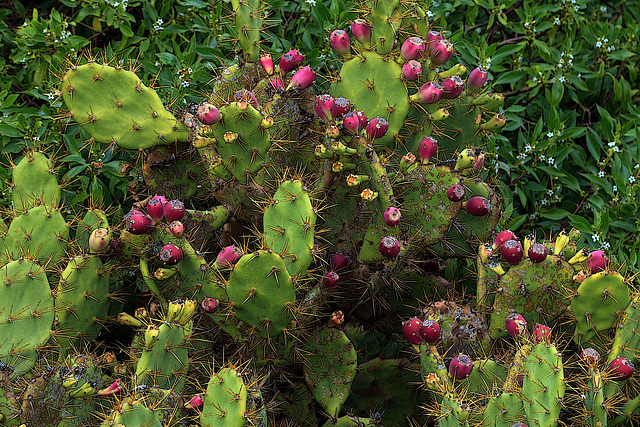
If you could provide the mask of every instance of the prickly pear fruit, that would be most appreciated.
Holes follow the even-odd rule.
[[[433,343],[437,341],[440,337],[441,329],[439,325],[436,321],[431,319],[426,319],[428,320],[423,321],[420,330],[420,334],[423,340],[429,343]]]
[[[467,80],[466,86],[467,88],[467,93],[473,94],[483,87],[486,82],[488,78],[488,74],[487,70],[481,67],[478,67],[472,70]]]
[[[216,258],[215,265],[218,268],[227,268],[231,267],[236,264],[238,260],[242,257],[243,253],[242,249],[234,245],[230,245],[222,249],[218,254]]]
[[[245,102],[251,105],[257,109],[258,107],[258,102],[256,97],[254,93],[249,90],[243,88],[235,92],[234,99],[238,102]]]
[[[606,269],[608,264],[608,258],[602,250],[597,250],[589,253],[587,260],[587,266],[592,274]]]
[[[89,248],[92,253],[99,253],[103,252],[109,248],[111,239],[111,234],[110,230],[103,228],[98,228],[93,230],[89,238]]]
[[[522,335],[526,331],[527,323],[525,319],[521,314],[517,313],[512,313],[506,317],[505,322],[505,326],[507,331],[512,338],[518,335]]]
[[[168,222],[179,221],[183,218],[186,210],[184,205],[181,201],[177,200],[171,200],[165,204],[164,209],[164,214],[165,218]]]
[[[551,330],[548,326],[540,324],[539,325],[538,323],[534,325],[533,332],[534,337],[537,342],[540,342],[549,340],[551,335]]]
[[[136,210],[133,210],[124,216],[125,227],[128,231],[135,235],[139,235],[147,233],[153,229],[153,222],[152,218],[140,211]]]
[[[462,353],[455,356],[451,361],[449,365],[449,371],[452,376],[456,379],[463,379],[469,376],[473,369],[473,365],[472,361],[470,357]]]
[[[285,53],[280,59],[278,66],[279,69],[282,74],[285,74],[294,69],[297,67],[296,63],[293,56],[289,53]]]
[[[332,271],[329,271],[324,275],[323,280],[323,285],[326,287],[331,287],[335,286],[338,282],[339,280],[339,276],[336,272]]]
[[[616,381],[623,381],[629,379],[633,374],[635,370],[634,364],[628,358],[624,357],[618,357],[612,361],[610,365],[610,378]]]
[[[400,54],[406,61],[419,59],[424,54],[426,46],[424,42],[421,38],[417,37],[408,37],[404,42],[401,48]]]
[[[588,367],[592,367],[598,365],[600,361],[600,356],[599,352],[595,349],[591,347],[587,347],[582,350],[580,354],[579,358],[582,363]]]
[[[464,209],[470,214],[474,216],[485,216],[490,212],[491,208],[491,204],[489,200],[484,197],[480,196],[475,196],[467,200],[464,205]]]
[[[183,253],[181,249],[173,243],[170,243],[165,245],[161,248],[159,256],[161,260],[167,265],[174,265],[178,263],[183,258]]]
[[[283,84],[281,79],[277,77],[275,77],[269,81],[269,87],[273,92],[277,92],[284,91],[284,84]]]
[[[351,31],[354,37],[360,42],[366,45],[370,42],[371,38],[371,26],[367,24],[365,20],[359,19],[355,19],[351,25]]]
[[[292,49],[287,52],[288,55],[291,55],[292,60],[295,66],[294,68],[298,67],[303,63],[305,59],[305,55],[300,52],[300,51],[296,49]]]
[[[212,104],[207,102],[203,102],[198,108],[196,115],[200,122],[206,125],[212,125],[216,123],[221,119],[221,115],[218,109]]]
[[[537,263],[543,262],[547,258],[548,250],[546,246],[540,243],[533,243],[529,248],[527,255],[532,262]]]
[[[500,248],[500,252],[505,261],[511,265],[514,265],[520,262],[523,256],[524,251],[520,242],[516,240],[511,239],[506,241]]]
[[[443,39],[443,38],[442,34],[438,31],[430,30],[427,34],[426,38],[426,42],[430,52],[432,46],[439,41]]]
[[[203,407],[204,405],[204,400],[201,394],[196,394],[184,405],[188,409],[198,409]]]
[[[464,199],[465,195],[465,190],[463,186],[459,184],[452,184],[447,190],[447,196],[450,201],[455,202],[459,202]]]
[[[379,249],[382,255],[388,258],[395,258],[400,252],[400,243],[395,237],[391,236],[384,236],[380,241],[379,245]]]
[[[438,147],[438,141],[430,136],[425,136],[420,142],[418,150],[419,157],[423,163],[427,161],[433,157],[437,153]]]
[[[343,118],[343,124],[344,128],[354,134],[359,134],[360,130],[362,130],[361,123],[359,118],[354,112],[350,112],[345,114]]]
[[[450,77],[447,77],[441,84],[443,92],[443,98],[447,99],[451,99],[456,98],[461,94],[464,87],[464,81],[458,76],[454,76]]]
[[[207,297],[202,300],[201,305],[201,307],[205,313],[215,313],[218,309],[219,305],[218,300],[214,298]]]
[[[418,102],[424,104],[431,104],[435,103],[441,99],[443,92],[442,87],[436,82],[431,81],[422,85],[418,92],[415,94],[410,96],[410,100],[414,102]]]
[[[184,225],[179,221],[172,221],[169,225],[169,229],[170,233],[176,237],[181,238],[184,232]]]
[[[332,116],[331,111],[334,100],[332,96],[327,94],[318,95],[315,99],[314,107],[317,114],[321,120],[325,122],[329,122],[332,120]]]
[[[343,97],[339,97],[334,99],[331,110],[332,117],[335,119],[339,119],[343,117],[347,113],[351,110],[352,106],[348,99]]]
[[[414,344],[420,344],[422,341],[422,337],[420,331],[422,325],[422,321],[416,317],[406,320],[402,325],[402,330],[403,334],[407,340]]]
[[[347,266],[348,262],[348,261],[347,257],[340,253],[336,253],[331,256],[330,263],[332,269],[335,270],[339,270]]]
[[[452,57],[453,53],[453,45],[447,40],[440,40],[431,45],[431,62],[435,65],[440,65],[444,64]]]
[[[510,230],[503,230],[497,235],[492,246],[493,250],[501,248],[504,243],[509,240],[517,240],[517,236]]]
[[[312,85],[316,78],[316,73],[308,66],[306,66],[296,71],[296,73],[292,76],[291,81],[287,89],[295,89],[302,90]]]
[[[369,121],[369,123],[367,124],[365,132],[369,140],[377,139],[383,137],[386,133],[388,129],[389,125],[387,121],[383,117],[377,116]]]
[[[349,55],[350,53],[350,38],[347,32],[343,30],[334,30],[330,36],[330,42],[331,46],[335,52],[342,56]]]
[[[400,210],[394,206],[390,207],[385,210],[383,215],[384,221],[388,226],[395,226],[399,224],[402,216]]]
[[[262,54],[260,57],[260,62],[263,67],[268,75],[269,75],[273,74],[274,68],[273,59],[271,55],[267,53],[266,54]]]
[[[414,81],[418,79],[422,74],[422,65],[418,61],[414,60],[410,60],[402,66],[402,75],[406,80],[410,81]]]
[[[168,200],[163,196],[154,196],[147,205],[147,212],[150,217],[156,222],[158,222],[162,220],[164,216],[164,206]]]

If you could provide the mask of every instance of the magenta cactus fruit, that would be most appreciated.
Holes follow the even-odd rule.
[[[635,370],[634,363],[633,365],[632,361],[625,357],[617,357],[611,362],[610,367],[610,379],[617,381],[623,381],[629,379],[633,374]]]
[[[475,196],[467,200],[464,205],[464,209],[470,214],[476,216],[485,216],[490,212],[491,208],[491,204],[489,200],[484,197],[480,196]]]
[[[597,250],[589,253],[588,257],[586,261],[588,269],[590,270],[592,274],[601,271],[606,270],[608,263],[608,258],[602,250]]]
[[[274,70],[273,58],[270,54],[266,53],[267,54],[262,54],[260,57],[260,62],[263,67],[268,75],[269,75],[273,74]]]
[[[201,307],[205,313],[214,313],[218,310],[219,304],[218,300],[214,298],[206,297],[201,301]]]
[[[418,92],[410,97],[410,101],[417,102],[424,104],[431,104],[435,103],[441,99],[443,92],[442,88],[437,82],[430,81],[421,86]]]
[[[136,210],[131,210],[124,218],[125,226],[126,230],[133,234],[138,235],[144,234],[149,232],[153,229],[154,223],[153,219],[147,215],[140,211]]]
[[[292,55],[288,53],[287,53],[281,56],[278,66],[279,69],[281,74],[285,74],[298,67]]]
[[[441,65],[446,63],[452,57],[454,48],[452,44],[447,40],[440,40],[431,45],[431,60],[432,64],[437,65]]]
[[[150,217],[156,222],[158,222],[162,220],[164,216],[164,205],[168,202],[164,196],[154,196],[147,205],[147,212]]]
[[[163,246],[160,251],[159,256],[162,262],[170,266],[175,265],[180,262],[183,256],[183,252],[179,247],[172,243],[170,243]]]
[[[110,248],[111,237],[111,233],[108,229],[102,228],[97,228],[91,232],[89,239],[89,248],[92,253],[100,253],[105,251]]]
[[[180,221],[172,221],[169,225],[169,230],[172,235],[179,238],[183,236],[184,230],[184,226],[182,222]]]
[[[347,257],[340,253],[334,253],[331,257],[330,262],[331,268],[334,270],[339,270],[347,266],[348,262],[348,261]]]
[[[351,31],[354,37],[360,42],[364,44],[370,43],[372,30],[370,25],[365,21],[361,19],[355,19],[351,25]]]
[[[185,405],[185,407],[189,409],[197,409],[202,408],[204,404],[204,400],[201,394],[195,394]]]
[[[436,43],[444,39],[443,38],[442,34],[438,31],[432,30],[427,33],[427,35],[425,39],[427,45],[429,49],[427,52],[431,52],[431,47]]]
[[[291,88],[299,90],[302,90],[312,85],[316,78],[316,74],[309,66],[305,66],[295,72],[287,89]]]
[[[402,66],[402,75],[406,80],[410,81],[414,81],[418,79],[422,74],[422,64],[415,60],[411,60],[407,62]]]
[[[343,97],[339,97],[334,99],[331,110],[332,117],[335,119],[339,119],[343,117],[347,113],[351,110],[352,106],[348,99]]]
[[[438,147],[438,141],[430,136],[426,136],[421,140],[419,145],[418,152],[419,157],[423,163],[427,161],[433,157],[437,153]]]
[[[179,221],[184,217],[186,210],[184,204],[179,200],[171,200],[165,204],[164,209],[164,217],[168,222]]]
[[[218,254],[215,261],[215,266],[218,268],[226,268],[231,267],[236,264],[238,260],[242,257],[243,253],[242,249],[234,245],[230,245],[222,249]]]
[[[197,117],[200,122],[206,125],[212,125],[216,123],[221,119],[221,115],[218,109],[212,104],[207,102],[203,102],[198,108],[196,114]]]
[[[254,93],[248,90],[243,88],[235,92],[234,97],[237,102],[245,102],[251,105],[255,108],[257,109],[258,107],[258,102],[256,97]]]
[[[536,323],[533,329],[533,333],[534,337],[537,342],[547,341],[550,339],[551,335],[551,330],[548,326]]]
[[[273,78],[274,79],[269,80],[269,88],[274,92],[279,92],[284,90],[284,85],[281,79],[277,77]]]
[[[401,220],[402,216],[400,211],[398,208],[391,206],[386,209],[383,214],[383,218],[385,223],[389,226],[395,226],[399,224]]]
[[[505,326],[508,333],[512,338],[516,336],[521,335],[525,332],[527,327],[527,323],[525,319],[521,314],[517,313],[512,313],[506,317],[505,322]]]
[[[459,380],[468,377],[471,373],[473,369],[473,363],[470,357],[462,353],[455,356],[451,361],[449,365],[449,372],[454,378]]]
[[[519,241],[511,239],[506,241],[500,248],[500,252],[505,261],[509,264],[512,265],[519,263],[522,259],[524,252],[522,245]]]
[[[454,76],[445,78],[441,84],[443,92],[442,97],[446,99],[451,99],[456,98],[462,93],[464,86],[464,81],[458,76]]]
[[[533,243],[529,248],[528,252],[528,256],[531,261],[535,263],[539,263],[545,261],[548,253],[548,249],[544,244],[538,243]]]
[[[388,258],[393,258],[397,257],[401,250],[400,243],[395,237],[391,236],[382,237],[379,243],[379,249],[382,255]]]
[[[335,52],[342,56],[349,55],[351,50],[350,47],[350,38],[347,32],[343,30],[334,30],[330,36],[330,42],[331,46]]]
[[[475,93],[483,87],[487,81],[488,77],[488,71],[482,67],[477,67],[471,71],[466,83],[467,91],[469,93]]]
[[[407,61],[411,60],[415,60],[421,58],[425,51],[426,46],[424,42],[421,38],[417,37],[410,37],[406,39],[401,47],[400,53],[403,59]]]
[[[499,232],[494,241],[493,246],[492,244],[492,249],[497,249],[501,248],[504,243],[509,240],[517,240],[517,236],[510,230],[504,230],[500,232]]]
[[[452,202],[459,202],[464,199],[465,195],[465,190],[463,186],[459,184],[452,184],[447,190],[447,194],[446,192],[448,199]]]
[[[367,137],[371,140],[383,137],[386,133],[388,129],[389,125],[387,121],[383,117],[377,116],[369,121],[365,129]]]
[[[580,361],[587,366],[596,366],[600,361],[600,356],[599,352],[595,349],[591,347],[587,347],[582,350],[579,357]]]
[[[323,285],[326,287],[332,287],[336,285],[339,281],[340,277],[337,273],[333,271],[328,271],[323,277]]]
[[[406,320],[402,325],[402,331],[405,338],[413,344],[420,344],[422,341],[422,337],[420,331],[422,325],[422,321],[416,317]]]
[[[366,126],[367,122],[366,117],[363,112],[359,111],[356,111],[347,113],[343,117],[343,124],[344,128],[354,134],[359,134],[362,129]]]
[[[423,321],[420,328],[420,334],[423,340],[429,343],[433,343],[437,341],[440,337],[441,329],[437,321],[430,319],[426,319],[428,320]]]
[[[334,101],[333,97],[327,94],[325,94],[316,96],[314,106],[315,111],[321,120],[325,122],[330,122],[332,119],[332,114],[331,112]]]
[[[305,55],[300,52],[300,51],[296,49],[292,49],[287,52],[288,55],[290,55],[295,66],[294,68],[298,67],[303,63],[305,59]]]

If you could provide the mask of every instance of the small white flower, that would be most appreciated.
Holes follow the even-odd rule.
[[[539,158],[540,161],[546,161],[546,156],[544,155],[540,155]]]
[[[607,7],[603,5],[600,7],[600,11],[604,13],[608,12],[607,11]]]
[[[580,79],[581,77],[581,73],[578,73],[577,77]]]
[[[614,193],[618,191],[618,189],[617,185],[613,185],[612,190]]]
[[[162,18],[158,18],[156,22],[157,25],[159,26],[163,24],[164,22]]]
[[[555,163],[555,159],[551,157],[549,157],[547,161],[549,163],[547,164],[554,165]]]
[[[574,9],[576,12],[579,11],[580,7],[581,6],[577,5],[573,7],[575,8]]]
[[[532,146],[530,144],[526,144],[525,147],[525,152],[531,152],[532,150]]]
[[[609,147],[613,147],[615,146],[615,142],[613,141],[609,142],[608,145]]]
[[[114,8],[117,8],[120,4],[119,2],[115,2],[113,5]]]
[[[595,45],[596,48],[598,48],[602,47],[602,42],[600,41],[598,41]]]
[[[636,180],[635,176],[630,176],[629,179],[628,178],[630,184],[633,184]]]
[[[614,152],[618,152],[620,151],[618,146],[615,146],[613,149]]]
[[[594,242],[596,242],[600,241],[601,237],[598,233],[596,233],[592,235],[592,241]]]
[[[559,79],[560,82],[563,83],[566,81],[566,80],[564,76],[560,76]]]
[[[534,220],[536,218],[535,214],[530,214],[529,217],[529,219]]]
[[[47,97],[50,100],[54,100],[55,98],[55,94],[51,93],[49,93],[48,92]]]
[[[598,172],[598,177],[603,178],[605,177],[605,172],[601,170],[601,171]]]
[[[156,61],[155,64],[156,68],[157,67],[161,65],[160,62]]]
[[[533,77],[532,81],[535,83],[537,82],[537,77]]]
[[[541,202],[542,206],[548,206],[549,204],[549,200],[545,198],[545,200],[544,198]]]
[[[554,21],[555,26],[556,25],[560,25],[560,18],[558,17],[556,17]]]
[[[524,23],[524,27],[527,28],[529,28],[530,24],[528,21]]]
[[[38,137],[33,137],[33,141],[40,141],[40,138]]]
[[[316,0],[306,0],[307,4],[313,7],[317,6],[316,5]]]
[[[552,197],[554,195],[554,191],[550,189],[548,190],[547,191],[548,196]]]
[[[604,38],[603,41],[603,43],[608,43],[608,38]]]
[[[431,11],[427,11],[427,13],[426,13],[429,18],[433,17],[433,13]]]

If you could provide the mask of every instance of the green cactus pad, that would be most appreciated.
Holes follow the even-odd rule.
[[[379,0],[372,2],[373,6],[366,17],[371,23],[372,30],[371,39],[372,47],[376,49],[377,53],[384,56],[393,50],[396,39],[396,33],[400,27],[402,22],[402,10],[399,6],[400,0]]]
[[[574,341],[579,344],[585,343],[591,339],[597,331],[603,331],[609,329],[616,319],[617,313],[625,310],[630,302],[629,289],[623,277],[618,272],[602,271],[585,278],[578,288],[568,308],[576,318],[576,326],[574,336]]]
[[[461,388],[467,390],[467,393],[473,393],[487,398],[495,394],[495,391],[501,389],[504,382],[507,376],[507,368],[498,364],[494,361],[489,359],[473,360],[474,367],[470,375],[466,378],[459,381]]]
[[[31,152],[26,154],[13,170],[12,199],[14,208],[17,212],[21,212],[39,204],[43,204],[49,207],[58,207],[61,197],[61,192],[53,165],[53,162],[47,158],[44,154],[37,152]]]
[[[483,425],[497,427],[511,427],[515,423],[525,421],[525,417],[522,398],[517,395],[505,392],[497,396],[490,398],[486,407],[483,412]]]
[[[564,260],[554,255],[548,255],[544,262],[535,263],[527,258],[518,264],[510,268],[507,273],[500,277],[491,315],[490,328],[492,337],[496,338],[507,335],[505,328],[506,317],[513,312],[521,313],[530,324],[539,323],[555,325],[568,306],[569,300],[565,297],[566,291],[573,286],[574,269]]]
[[[263,12],[260,10],[261,4],[260,0],[231,0],[234,13],[234,21],[240,44],[243,51],[244,59],[249,62],[255,62],[259,60],[260,49],[258,44],[260,40],[260,33],[263,20],[262,21]]]
[[[17,216],[11,223],[5,241],[7,254],[13,259],[17,259],[21,257],[33,257],[38,263],[45,265],[49,262],[58,263],[64,256],[68,245],[69,229],[60,212],[44,205],[40,205],[30,209],[21,215]]]
[[[284,259],[287,266],[287,270],[291,276],[305,276],[308,268],[313,259],[312,252],[314,243],[316,216],[306,187],[299,181],[283,181],[273,197],[272,202],[264,212],[263,220],[264,228],[264,243]]]
[[[354,109],[363,111],[369,120],[379,116],[388,121],[389,126],[385,136],[375,140],[374,145],[381,148],[391,146],[400,130],[409,111],[410,107],[407,90],[401,76],[401,67],[389,59],[385,59],[373,52],[363,52],[362,55],[345,62],[340,72],[340,80],[332,85],[329,92],[334,97],[345,97],[354,105]],[[379,0],[379,4],[386,3]]]
[[[589,378],[587,382],[587,389],[584,395],[585,398],[583,402],[585,413],[590,415],[585,420],[585,424],[592,426],[607,426],[607,413],[605,407],[605,393],[603,385],[604,381],[600,372],[589,368]]]
[[[441,399],[439,403],[440,408],[439,421],[439,427],[469,427],[469,424],[467,420],[469,416],[468,407],[467,404],[465,409],[461,401],[450,394],[445,394]]]
[[[293,305],[295,301],[295,289],[291,277],[287,271],[285,262],[282,257],[270,250],[261,250],[242,256],[231,273],[226,290],[230,301],[234,304],[235,315],[240,320],[256,328],[257,333],[264,337],[273,337],[279,335],[293,318]]]
[[[144,85],[134,72],[92,62],[87,64],[71,68],[64,76],[62,87],[63,99],[70,111],[70,116],[97,141],[106,144],[114,144],[127,149],[147,149],[155,146],[187,141],[188,134],[185,127],[169,112],[165,108],[155,91]]]
[[[554,345],[542,342],[533,347],[530,354],[523,360],[523,367],[526,373],[523,378],[522,395],[531,402],[524,405],[524,411],[528,420],[536,420],[536,425],[547,427],[556,426],[561,408],[559,404],[564,397],[566,387],[564,374],[562,357]]]
[[[334,421],[330,420],[326,421],[323,427],[380,427],[380,422],[372,419],[348,415],[339,418]]]
[[[322,406],[329,415],[335,416],[339,413],[342,406],[349,396],[352,383],[355,377],[357,369],[357,354],[351,343],[343,331],[336,328],[324,328],[314,334],[304,348],[310,355],[304,367],[305,380],[317,402]]]
[[[104,422],[100,427],[107,427],[117,425],[122,425],[125,427],[136,427],[140,426],[149,427],[162,427],[161,418],[161,414],[153,411],[140,402],[130,401],[122,404],[119,409],[112,414],[112,422]]]
[[[242,374],[234,369],[230,368],[223,368],[213,375],[209,381],[204,399],[204,405],[200,417],[200,421],[204,427],[244,427],[247,421],[245,417],[247,410],[247,400],[248,392],[246,387],[243,382]]]
[[[0,335],[2,339],[0,343],[0,361],[14,368],[14,375],[19,375],[30,370],[33,366],[38,356],[38,348],[46,343],[51,335],[51,329],[54,319],[54,303],[45,272],[42,267],[31,261],[23,260],[11,262],[0,269]]]

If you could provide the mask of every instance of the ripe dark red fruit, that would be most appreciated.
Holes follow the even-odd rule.
[[[523,256],[523,250],[522,246],[520,242],[516,240],[508,240],[501,246],[500,250],[501,254],[505,261],[511,265],[516,264],[520,262]]]
[[[474,216],[485,216],[490,212],[491,208],[491,204],[489,200],[484,197],[480,196],[474,196],[465,202],[464,207],[466,211],[470,214]]]
[[[618,381],[623,381],[629,379],[633,374],[635,370],[634,364],[628,358],[622,357],[618,357],[612,361],[610,365],[610,369],[611,379]]]
[[[473,363],[470,357],[464,354],[459,354],[452,359],[449,366],[449,371],[452,376],[456,379],[463,379],[470,375],[473,369]]]
[[[546,341],[550,338],[551,334],[551,330],[548,326],[540,324],[535,324],[533,329],[535,340],[538,342]]]
[[[465,190],[463,186],[459,184],[452,184],[447,190],[447,195],[448,199],[452,202],[459,202],[464,199],[465,195]]]
[[[422,325],[422,321],[416,317],[406,320],[402,325],[402,330],[403,334],[407,340],[414,344],[418,344],[422,341],[422,337],[420,334],[421,327]]]
[[[170,243],[165,245],[161,248],[159,256],[162,261],[167,265],[174,265],[181,261],[183,254],[182,250],[179,247],[172,243]]]
[[[332,287],[334,286],[338,283],[339,279],[339,275],[333,271],[329,271],[324,275],[323,280],[323,285],[326,287]]]
[[[431,319],[426,319],[428,320],[423,321],[420,330],[420,334],[423,340],[429,343],[433,343],[437,341],[440,336],[441,330],[440,326],[436,321]]]
[[[388,258],[395,258],[400,252],[400,243],[395,237],[391,236],[386,236],[381,239],[379,245],[379,249],[382,255]]]
[[[606,269],[608,264],[608,258],[602,250],[596,250],[598,251],[593,251],[589,253],[587,260],[587,266],[591,272],[591,273],[595,273]]]
[[[532,262],[537,263],[543,262],[546,258],[548,253],[546,246],[540,243],[535,243],[530,246],[527,254],[529,258]]]
[[[492,248],[495,249],[499,249],[506,241],[511,240],[517,240],[517,236],[510,230],[503,230],[497,235],[493,245]]]
[[[505,320],[505,326],[507,331],[511,337],[514,337],[522,334],[526,331],[527,323],[525,319],[521,314],[517,313],[510,313]]]
[[[582,362],[587,366],[594,366],[598,364],[600,360],[600,355],[598,351],[591,347],[587,347],[589,348],[584,348],[581,352],[579,357]]]

